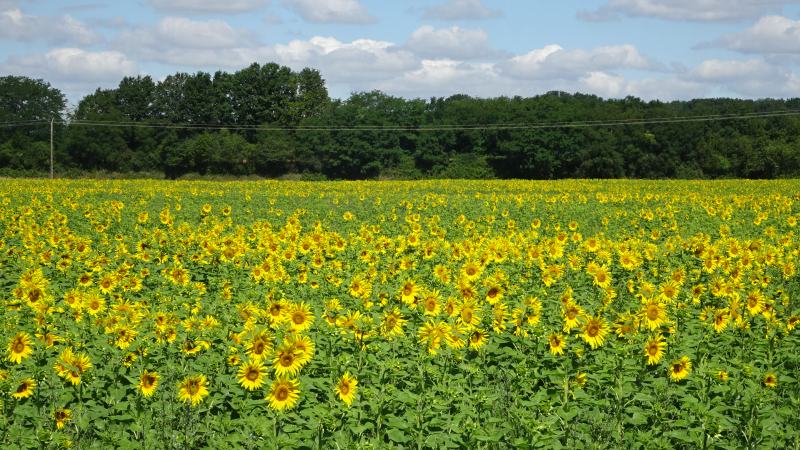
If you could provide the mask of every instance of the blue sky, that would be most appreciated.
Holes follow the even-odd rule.
[[[0,74],[25,75],[44,79],[66,92],[73,103],[98,87],[113,87],[126,75],[148,74],[157,79],[178,71],[234,71],[253,62],[277,62],[294,68],[313,67],[321,71],[333,96],[346,97],[350,92],[376,89],[406,97],[446,96],[460,92],[476,96],[520,95],[531,96],[555,89],[617,98],[632,95],[643,98],[667,100],[722,96],[748,98],[800,96],[800,0],[571,0],[553,1],[511,0],[161,0],[109,1],[98,0],[0,0]]]

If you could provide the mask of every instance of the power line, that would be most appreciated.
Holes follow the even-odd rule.
[[[120,127],[165,129],[176,129],[258,131],[319,131],[323,132],[370,131],[507,131],[541,129],[574,128],[607,127],[701,122],[799,116],[800,110],[779,110],[777,111],[728,114],[662,117],[656,118],[595,120],[555,122],[512,123],[500,124],[460,124],[420,125],[358,125],[346,127],[330,126],[298,126],[294,127],[282,126],[237,125],[176,123],[152,123],[136,121],[110,121],[84,120],[60,121],[61,124],[73,126]],[[28,120],[30,121],[0,122],[0,127],[32,126],[42,124],[49,124],[49,120]]]
[[[166,124],[139,122],[109,121],[93,121],[77,120],[69,122],[69,125],[85,126],[151,128],[168,129],[225,130],[280,131],[323,131],[334,132],[357,131],[482,131],[526,130],[537,129],[601,127],[680,123],[701,122],[763,118],[787,117],[800,115],[800,110],[786,110],[769,112],[719,115],[669,117],[637,119],[613,119],[607,120],[537,123],[461,125],[406,126],[402,125],[374,126],[369,125],[344,127],[330,126],[307,126],[285,127],[246,125],[181,124]]]

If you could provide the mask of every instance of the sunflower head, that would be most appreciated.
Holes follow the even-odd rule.
[[[140,391],[144,397],[151,397],[154,393],[157,388],[160,377],[158,373],[145,370],[141,374],[138,386]]]
[[[351,405],[355,397],[358,383],[357,379],[349,374],[349,372],[345,372],[337,383],[335,390],[339,399],[349,406]]]
[[[278,411],[294,408],[299,398],[299,381],[280,376],[272,383],[267,399],[271,408]]]

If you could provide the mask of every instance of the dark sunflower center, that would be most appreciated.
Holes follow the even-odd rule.
[[[294,323],[299,325],[304,323],[305,321],[305,316],[306,315],[301,312],[297,312],[293,315],[292,319]]]
[[[187,392],[192,396],[196,395],[199,391],[200,387],[198,382],[196,381],[190,381],[188,384],[187,388]]]
[[[653,306],[649,306],[647,310],[647,318],[652,321],[654,321],[658,318],[659,312],[658,307]]]
[[[342,395],[346,395],[349,393],[350,389],[350,388],[348,383],[342,383],[340,386],[340,391]]]
[[[246,375],[246,378],[250,381],[254,382],[255,381],[259,378],[260,372],[260,371],[255,368],[250,368],[252,369],[249,369]]]
[[[13,348],[13,352],[16,353],[21,353],[23,352],[25,348],[25,344],[21,340],[17,340],[14,345]]]
[[[288,367],[292,365],[294,361],[294,356],[288,353],[284,353],[281,357],[280,361],[281,363],[284,367]]]
[[[277,389],[277,390],[275,394],[275,398],[279,401],[285,401],[289,396],[289,391],[287,387],[282,386]]]
[[[599,326],[595,324],[591,324],[587,329],[587,333],[590,337],[594,337],[598,335],[599,333]]]

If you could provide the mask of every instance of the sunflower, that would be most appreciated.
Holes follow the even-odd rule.
[[[564,321],[564,331],[568,332],[579,325],[580,318],[583,314],[582,308],[576,304],[571,301],[564,305],[562,313]]]
[[[179,391],[178,396],[179,399],[194,406],[202,402],[203,398],[209,395],[207,379],[205,375],[194,375],[186,378],[178,384]]]
[[[662,336],[658,335],[653,337],[646,342],[644,348],[644,355],[648,358],[647,365],[653,365],[657,364],[663,358],[667,345]]]
[[[642,306],[640,313],[642,318],[642,324],[652,331],[658,328],[663,324],[667,322],[667,318],[666,309],[664,305],[656,299],[652,298]]]
[[[7,360],[16,364],[19,364],[32,353],[31,340],[28,334],[23,332],[21,332],[16,334],[14,338],[8,343],[8,353]]]
[[[37,384],[35,380],[31,378],[23,379],[15,390],[11,395],[16,399],[24,399],[32,396],[33,392],[36,388]]]
[[[260,362],[254,362],[252,361],[241,365],[238,371],[238,381],[244,388],[251,391],[259,388],[263,385],[267,370]]]
[[[727,326],[729,322],[730,318],[729,310],[726,308],[718,308],[714,310],[713,317],[713,326],[714,330],[718,333],[722,332]]]
[[[729,377],[729,375],[727,371],[723,370],[719,370],[716,375],[718,380],[724,382],[728,381]]]
[[[674,361],[670,364],[669,370],[670,376],[673,381],[677,382],[686,378],[690,374],[692,369],[692,365],[690,360],[688,356],[683,356],[679,359]]]
[[[279,376],[287,375],[292,376],[296,375],[303,365],[300,359],[301,355],[299,353],[291,343],[287,342],[282,345],[276,352],[273,362],[275,373]]]
[[[287,339],[294,348],[298,359],[303,366],[310,362],[313,357],[315,350],[315,345],[313,341],[310,337],[303,335],[293,335]]]
[[[265,332],[258,332],[253,337],[248,345],[246,353],[253,361],[260,361],[266,358],[268,354],[272,352],[272,336]]]
[[[773,388],[777,387],[778,383],[778,378],[776,374],[771,372],[768,372],[764,377],[763,382],[766,387]]]
[[[291,330],[294,332],[301,332],[310,328],[314,320],[314,315],[309,305],[304,302],[302,302],[292,306],[288,312],[288,316],[290,319]]]
[[[386,337],[390,339],[396,336],[402,336],[404,332],[403,328],[407,321],[403,317],[399,308],[395,307],[394,309],[385,313],[382,320],[381,327],[382,334]]]
[[[335,390],[337,395],[343,402],[349,406],[351,405],[356,395],[358,382],[355,377],[351,376],[349,372],[345,372],[337,383]]]
[[[551,354],[556,355],[563,355],[566,343],[562,335],[555,333],[551,333],[548,337],[548,342]]]
[[[293,408],[299,399],[299,381],[294,379],[290,379],[280,376],[272,383],[267,399],[271,408],[278,411]]]
[[[144,370],[140,376],[140,380],[138,386],[138,388],[144,397],[151,397],[154,393],[158,386],[159,379],[160,377],[158,373]]]
[[[419,291],[419,288],[413,280],[410,279],[405,282],[401,288],[400,293],[401,301],[408,305],[412,305],[416,301],[416,297]]]
[[[468,326],[476,326],[480,324],[481,318],[477,312],[477,307],[473,301],[466,300],[462,303],[459,308],[459,316],[457,322],[464,324]]]
[[[590,317],[584,325],[582,339],[590,345],[593,350],[600,346],[603,345],[605,337],[608,333],[609,329],[606,322],[603,318],[598,316],[599,317]]]
[[[53,418],[56,424],[57,429],[62,429],[65,427],[66,423],[70,421],[72,414],[71,410],[62,408],[57,408],[53,414]]]
[[[488,334],[484,330],[480,329],[476,329],[472,331],[469,337],[469,347],[474,350],[478,350],[483,347],[486,343],[488,339]]]
[[[594,284],[602,288],[609,288],[611,284],[612,280],[611,272],[607,266],[604,265],[599,267],[594,271],[593,276],[593,280]]]

